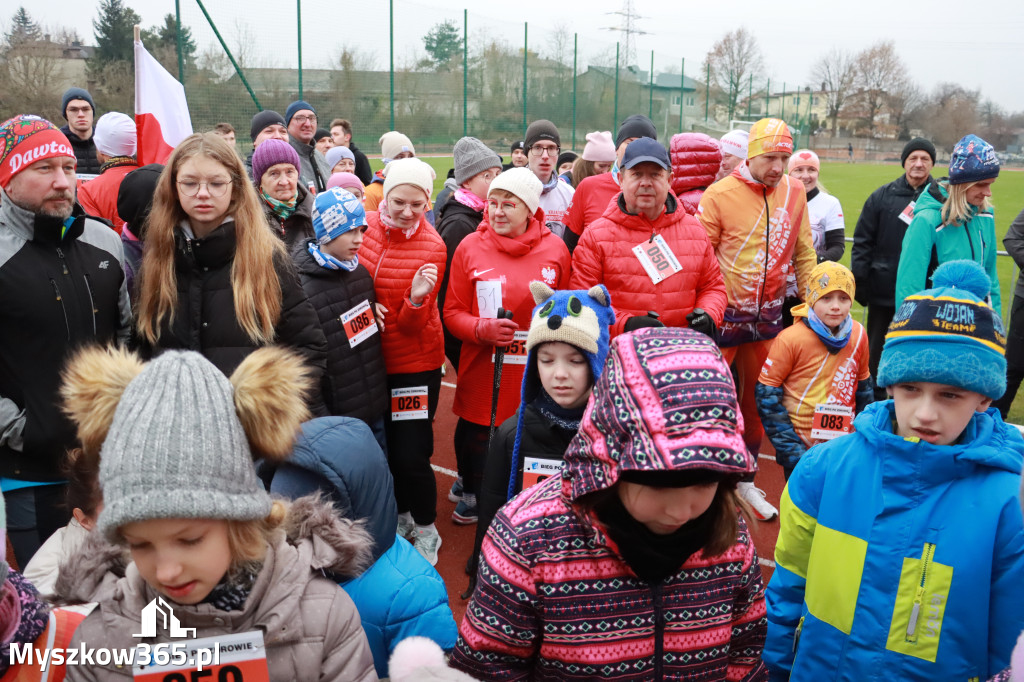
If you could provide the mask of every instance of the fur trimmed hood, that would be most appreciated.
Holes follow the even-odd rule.
[[[340,517],[330,502],[317,496],[307,496],[291,502],[281,500],[288,508],[279,541],[271,543],[264,566],[253,592],[265,581],[264,573],[270,568],[277,582],[285,571],[294,579],[311,572],[326,572],[339,581],[360,575],[372,562],[372,539],[361,521],[354,521]],[[124,548],[108,543],[100,533],[92,532],[76,554],[63,563],[54,589],[55,600],[65,604],[118,601],[127,613],[132,613],[129,603],[133,595],[143,600],[137,606],[142,607],[157,594],[145,583]],[[273,591],[281,587],[275,582],[263,586],[265,591]]]

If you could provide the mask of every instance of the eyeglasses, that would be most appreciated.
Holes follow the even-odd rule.
[[[533,145],[529,150],[530,155],[538,157],[546,153],[550,156],[557,156],[560,152],[560,147],[556,146],[549,146]]]
[[[516,210],[520,204],[510,201],[505,201],[499,202],[492,200],[488,200],[487,204],[489,211],[495,211],[500,207],[502,211],[507,213]]]
[[[187,197],[193,197],[198,194],[201,186],[205,185],[210,195],[216,197],[221,197],[227,192],[229,187],[232,183],[231,180],[198,181],[187,180],[177,182],[180,192]]]
[[[317,117],[314,115],[296,115],[292,117],[292,120],[297,121],[300,123],[313,122],[315,123],[317,121]]]

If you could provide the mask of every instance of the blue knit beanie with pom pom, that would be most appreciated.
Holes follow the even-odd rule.
[[[1000,316],[986,303],[991,287],[991,280],[982,267],[974,261],[960,260],[945,263],[935,270],[932,278],[933,288],[908,296],[897,311],[888,330],[878,370],[878,385],[885,387],[899,383],[920,381],[955,386],[977,392],[993,399],[1001,398],[1006,388],[1006,335]]]

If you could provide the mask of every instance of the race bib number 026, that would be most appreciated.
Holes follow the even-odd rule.
[[[270,682],[262,631],[241,633],[150,645],[140,644],[133,668],[133,679],[139,682]],[[145,665],[139,662],[139,658],[150,661]]]
[[[419,386],[415,387],[395,388],[391,390],[392,414],[392,421],[398,421],[424,419],[428,419],[428,386]]]
[[[832,404],[817,404],[815,408],[812,424],[811,438],[817,440],[830,440],[852,432],[853,409],[847,406]]]

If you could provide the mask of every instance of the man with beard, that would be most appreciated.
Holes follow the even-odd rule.
[[[60,384],[65,361],[76,349],[86,344],[126,342],[132,320],[123,267],[123,252],[118,235],[101,222],[88,217],[75,205],[76,157],[68,138],[50,122],[32,115],[19,115],[0,125],[0,483],[7,505],[7,529],[19,566],[24,566],[46,538],[71,519],[64,503],[65,452],[76,445],[75,427],[61,411]]]

